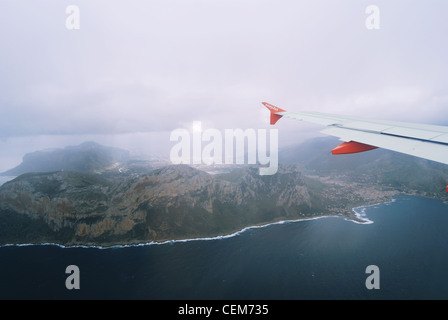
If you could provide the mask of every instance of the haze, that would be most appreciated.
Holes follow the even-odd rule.
[[[126,148],[135,154],[167,156],[173,144],[168,137],[175,128],[190,128],[194,121],[201,121],[204,128],[269,128],[269,113],[260,102],[267,101],[289,111],[305,110],[363,116],[375,118],[447,125],[448,98],[447,63],[448,45],[446,40],[448,1],[371,1],[349,0],[339,1],[201,0],[113,1],[0,0],[0,172],[19,164],[24,154],[38,149],[78,144],[89,139],[106,145]],[[277,124],[280,147],[296,143],[318,134],[321,127],[289,120],[280,120]],[[365,24],[367,6],[374,4],[380,9],[380,29],[368,30]],[[68,5],[76,5],[80,11],[80,30],[69,30],[66,26]]]

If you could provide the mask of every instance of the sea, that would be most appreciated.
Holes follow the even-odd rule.
[[[54,299],[211,300],[294,300],[329,299],[333,300],[418,299],[448,299],[448,204],[439,200],[415,196],[401,195],[392,201],[353,209],[366,223],[358,223],[339,217],[326,217],[309,220],[279,223],[261,227],[247,228],[230,236],[204,239],[194,239],[136,246],[118,246],[110,248],[92,247],[64,247],[52,244],[32,245],[9,245],[0,247],[0,299]],[[69,289],[67,283],[75,284],[74,276],[79,287]],[[67,266],[77,266],[77,272],[67,270]]]

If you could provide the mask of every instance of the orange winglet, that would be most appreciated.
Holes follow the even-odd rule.
[[[357,153],[366,151],[378,148],[378,147],[373,146],[353,141],[349,141],[351,142],[345,142],[338,146],[332,150],[332,154],[346,154]]]
[[[282,112],[286,112],[286,110],[284,110],[266,102],[262,102],[263,105],[269,109],[271,113],[270,122],[271,125],[273,125],[283,116],[275,113]]]

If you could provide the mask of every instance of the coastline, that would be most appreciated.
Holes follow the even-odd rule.
[[[55,246],[66,249],[75,248],[81,248],[110,249],[127,248],[148,246],[157,245],[162,245],[195,241],[208,241],[225,239],[237,236],[249,230],[268,227],[274,225],[316,220],[327,218],[340,218],[358,224],[371,224],[375,223],[366,216],[366,208],[382,205],[389,205],[397,201],[396,197],[386,201],[372,203],[351,208],[351,214],[347,215],[337,214],[327,214],[319,216],[287,220],[282,220],[248,226],[231,233],[213,236],[181,239],[168,239],[156,241],[130,243],[124,244],[97,245],[93,244],[81,244],[65,245],[57,243],[46,242],[40,243],[2,244],[0,248],[7,247],[45,246]],[[415,196],[419,195],[405,194],[400,195]]]
[[[352,208],[352,212],[353,211],[356,218],[360,220],[360,221],[352,219],[346,219],[348,220],[355,223],[360,224],[372,224],[375,222],[366,217],[366,209],[370,207],[382,205],[388,205],[394,203],[398,199],[394,198],[392,199],[387,201],[370,204],[356,207]]]
[[[155,241],[134,243],[122,244],[100,245],[77,244],[71,245],[64,245],[57,243],[46,242],[42,243],[5,244],[0,246],[0,248],[7,247],[45,246],[55,246],[66,249],[75,248],[84,248],[107,249],[115,249],[122,248],[139,247],[157,245],[162,245],[195,241],[209,241],[225,239],[234,237],[252,229],[264,228],[275,225],[315,220],[327,218],[342,218],[345,220],[360,224],[367,224],[371,222],[360,222],[339,214],[331,215],[325,215],[314,217],[286,220],[282,220],[266,223],[255,224],[255,225],[245,227],[237,231],[227,234],[218,235],[209,237],[204,237],[181,239],[176,239]],[[359,208],[373,206],[373,204],[364,206],[356,207]]]

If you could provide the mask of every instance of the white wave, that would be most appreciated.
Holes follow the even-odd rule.
[[[62,248],[87,248],[106,249],[123,248],[138,247],[156,245],[162,245],[178,243],[182,243],[194,241],[205,241],[218,240],[225,239],[237,236],[251,229],[263,228],[279,224],[294,223],[298,222],[315,220],[320,219],[333,217],[337,218],[341,216],[333,216],[330,215],[326,216],[322,216],[310,218],[305,218],[293,220],[284,220],[276,222],[246,227],[240,230],[230,234],[226,235],[222,235],[211,237],[194,238],[186,239],[169,240],[157,242],[158,241],[145,242],[133,244],[113,245],[109,246],[89,245],[73,245],[65,246],[61,244],[55,243],[40,243],[32,244],[34,243],[24,244],[7,244],[0,246],[0,247],[8,247],[15,246],[19,247],[32,246],[56,246]]]
[[[364,207],[357,207],[352,209],[355,214],[355,215],[360,221],[353,220],[351,219],[346,219],[355,223],[360,224],[370,224],[374,223],[373,221],[367,218],[366,213],[366,207],[362,206]]]
[[[226,239],[240,235],[248,230],[268,227],[273,225],[291,223],[315,220],[326,218],[343,218],[346,220],[359,224],[371,224],[374,222],[366,217],[366,209],[370,207],[390,204],[396,201],[396,198],[389,201],[370,205],[357,207],[352,209],[355,213],[355,215],[361,222],[341,216],[332,215],[328,215],[309,218],[304,218],[293,220],[285,220],[259,225],[249,226],[230,234],[211,237],[193,238],[187,239],[169,240],[157,242],[158,241],[145,242],[133,244],[115,245],[108,246],[86,245],[77,245],[65,246],[60,244],[54,243],[24,244],[7,244],[0,246],[0,247],[17,246],[24,246],[47,245],[57,246],[61,248],[87,248],[106,249],[123,248],[138,247],[156,245],[162,245],[195,241],[206,241]]]
[[[362,222],[349,219],[346,219],[355,223],[360,224],[370,224],[374,223],[373,221],[368,218],[366,213],[366,209],[371,207],[376,208],[378,208],[383,205],[387,205],[387,206],[392,204],[397,200],[395,199],[391,199],[393,200],[373,204],[364,206],[356,207],[352,209],[355,214],[355,215],[359,220],[363,220],[361,221]]]

